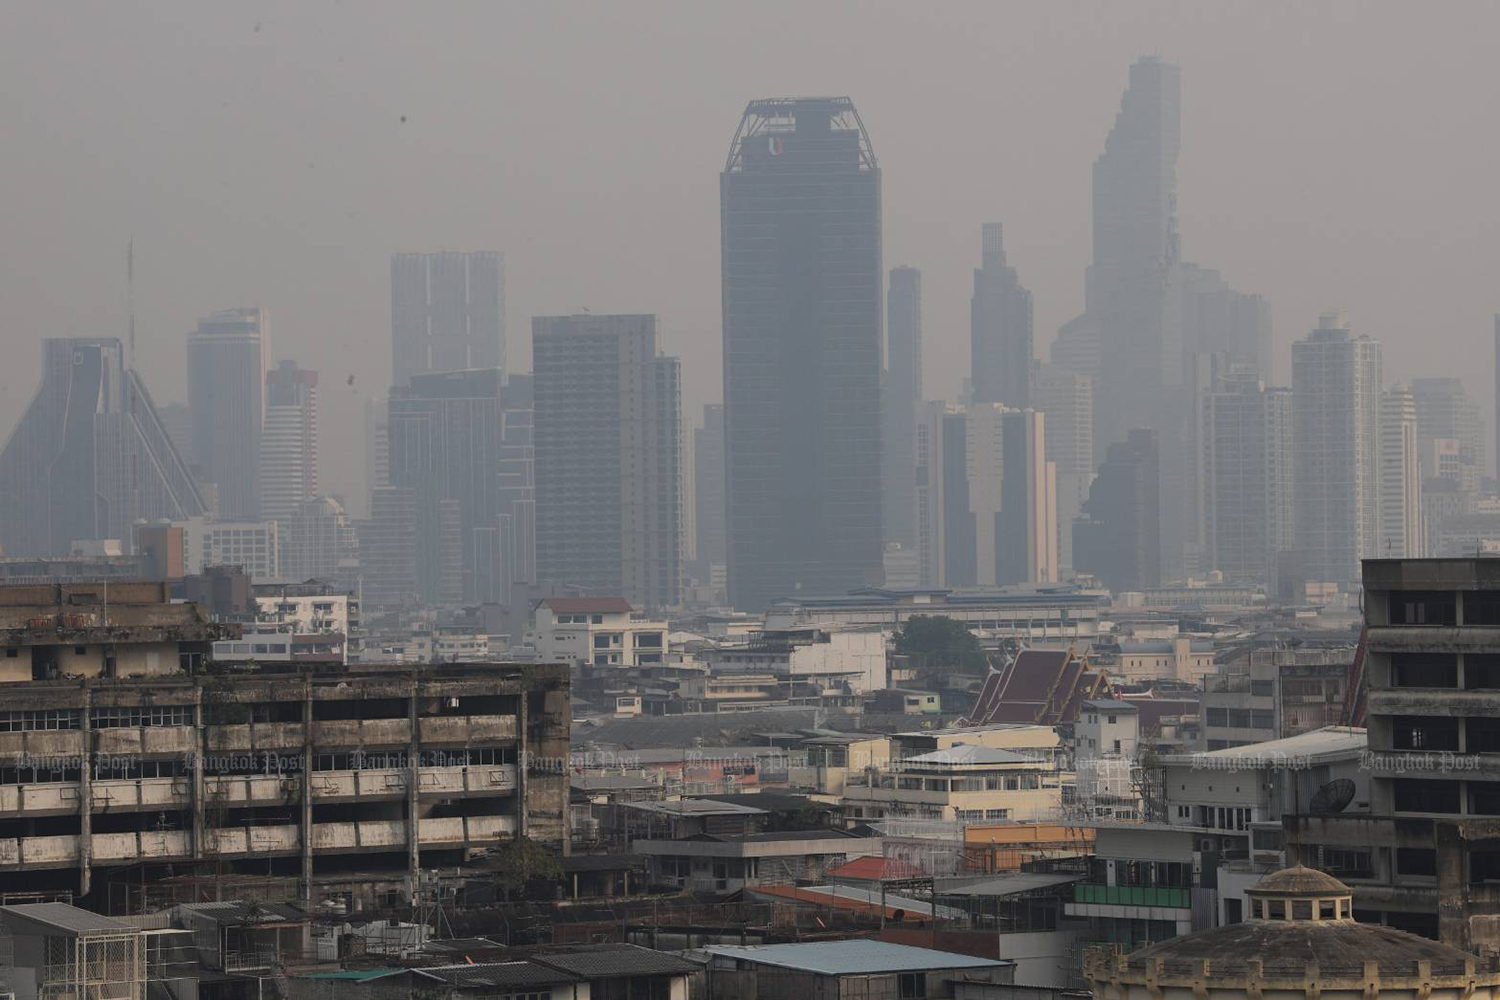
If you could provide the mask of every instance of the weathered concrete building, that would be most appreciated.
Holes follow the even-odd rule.
[[[213,877],[249,874],[295,879],[307,903],[382,890],[409,897],[417,869],[459,864],[473,854],[520,836],[566,847],[569,690],[564,666],[479,664],[420,668],[374,665],[327,670],[294,662],[222,671],[206,654],[213,640],[231,637],[238,627],[207,622],[193,604],[167,604],[164,584],[123,584],[102,586],[0,587],[0,878],[9,890],[48,897],[83,896],[108,906],[112,878],[140,887],[168,874]]]
[[[1365,669],[1369,749],[1363,764],[1370,776],[1369,816],[1313,812],[1286,820],[1289,839],[1309,862],[1328,852],[1364,852],[1359,869],[1344,876],[1353,889],[1356,915],[1417,931],[1467,949],[1497,942],[1500,924],[1500,559],[1365,560],[1363,567],[1364,602],[1368,641]]]

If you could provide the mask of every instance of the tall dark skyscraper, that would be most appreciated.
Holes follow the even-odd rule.
[[[1032,406],[1033,316],[1031,293],[1020,284],[1015,267],[1007,266],[1001,223],[987,223],[982,226],[982,266],[974,270],[974,288],[971,303],[971,370],[974,401],[978,403],[1001,403],[1010,408],[1023,409]]]
[[[181,520],[205,513],[202,496],[173,444],[143,383],[134,371],[124,367],[121,341],[112,339],[47,339],[43,346],[43,380],[38,391],[0,453],[0,541],[7,556],[65,556],[75,540],[118,539],[130,548],[135,520]]]
[[[216,484],[220,516],[226,520],[257,520],[259,508],[259,477],[264,395],[266,321],[264,311],[256,307],[223,311],[201,319],[196,330],[187,336],[188,405],[191,414],[193,461],[206,481]]]
[[[704,406],[703,427],[694,431],[694,452],[696,556],[700,578],[706,582],[710,579],[712,566],[726,564],[725,499],[724,410],[721,404],[709,404]]]
[[[732,142],[721,180],[721,244],[730,602],[737,608],[757,612],[775,599],[801,593],[837,593],[882,579],[881,470],[881,178],[872,146],[852,102],[848,98],[763,99],[749,103]]]
[[[501,595],[502,546],[499,517],[502,375],[497,368],[414,375],[408,386],[394,388],[389,405],[390,480],[393,487],[410,491],[415,522],[416,588],[423,602],[438,604],[498,602]]]
[[[1094,575],[1102,584],[1116,593],[1159,586],[1161,582],[1159,494],[1159,448],[1156,433],[1148,429],[1131,429],[1125,441],[1111,444],[1090,491],[1081,516],[1073,524],[1073,558],[1076,571]]]
[[[884,538],[910,549],[916,546],[916,418],[922,399],[922,374],[921,271],[905,266],[891,269],[887,297],[887,366],[884,390],[884,421],[882,441],[884,449]]]
[[[394,255],[391,263],[392,385],[405,385],[412,376],[425,373],[505,367],[504,291],[503,256],[500,252],[473,252],[407,253]]]
[[[603,596],[623,596],[635,606],[661,610],[681,604],[683,515],[681,453],[680,361],[659,355],[655,315],[582,315],[532,318],[535,415],[537,576],[540,582],[578,586]]]
[[[1097,445],[1118,438],[1125,428],[1161,428],[1163,391],[1180,359],[1180,337],[1170,310],[1179,251],[1176,211],[1176,167],[1180,137],[1180,72],[1177,66],[1153,57],[1132,64],[1119,114],[1093,169],[1093,260],[1086,276],[1086,309],[1099,329],[1102,372],[1096,395]]]

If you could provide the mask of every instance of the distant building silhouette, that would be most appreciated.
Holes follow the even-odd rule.
[[[148,390],[135,372],[124,367],[122,344],[118,339],[45,339],[42,384],[0,452],[0,543],[6,556],[67,556],[74,541],[118,538],[126,548],[133,545],[135,521],[181,520],[204,514],[204,499],[158,416]]]
[[[502,376],[498,367],[412,376],[409,386],[393,388],[389,405],[390,477],[393,486],[412,491],[415,521],[416,587],[422,602],[438,605],[493,603],[501,592],[500,567],[499,486]]]
[[[881,177],[869,138],[848,98],[756,100],[748,105],[732,143],[720,183],[729,600],[738,609],[760,612],[772,600],[801,593],[839,593],[882,576],[880,371],[881,365]]]
[[[1156,433],[1148,429],[1130,429],[1124,442],[1111,443],[1091,489],[1081,517],[1073,524],[1073,550],[1075,570],[1095,577],[1113,592],[1147,589],[1161,585],[1159,495],[1159,448]]]
[[[501,593],[500,604],[510,603],[516,584],[536,582],[536,511],[533,376],[528,375],[508,375],[502,392],[499,512],[502,544]]]
[[[1221,571],[1228,580],[1276,585],[1278,556],[1293,548],[1292,392],[1284,388],[1267,388],[1252,372],[1223,377],[1205,402],[1205,489],[1209,568]]]
[[[902,266],[890,270],[887,297],[887,366],[883,394],[883,528],[885,541],[899,543],[903,549],[913,549],[916,544],[916,416],[922,401],[922,307],[921,272],[915,268]]]
[[[263,519],[289,519],[304,501],[319,495],[319,434],[316,372],[299,368],[295,361],[285,360],[266,374],[266,405],[260,456],[260,512]]]
[[[1032,406],[1033,316],[1031,293],[1020,284],[1015,268],[1007,265],[1003,241],[1003,229],[1001,223],[987,223],[982,226],[982,266],[974,271],[974,284],[971,302],[971,368],[973,400],[980,403],[1000,403],[1012,408],[1023,409]]]
[[[727,537],[725,527],[725,502],[724,407],[720,404],[707,404],[703,410],[703,426],[694,430],[694,489],[697,575],[702,582],[710,582],[713,566],[725,566],[727,558]]]
[[[1425,555],[1425,536],[1422,503],[1422,474],[1418,448],[1419,404],[1411,389],[1397,382],[1381,395],[1379,426],[1379,519],[1378,558],[1416,558]]]
[[[1067,570],[1072,568],[1072,523],[1081,510],[1095,473],[1093,442],[1093,417],[1094,377],[1052,363],[1042,363],[1035,368],[1032,388],[1034,408],[1045,413],[1046,457],[1056,465],[1059,579],[1067,579]]]
[[[229,519],[257,520],[260,498],[258,482],[263,418],[266,339],[268,335],[265,312],[258,307],[224,310],[199,320],[197,328],[187,336],[188,405],[191,414],[193,458],[204,480],[217,486],[219,516]]]
[[[599,595],[622,596],[636,607],[663,609],[681,604],[683,504],[680,361],[659,355],[655,315],[582,315],[532,318],[535,413],[537,575],[539,581],[579,586]]]
[[[505,367],[504,285],[503,254],[491,251],[469,252],[405,253],[394,255],[391,263],[392,385],[404,386],[415,374]]]
[[[1379,557],[1379,432],[1382,378],[1380,344],[1367,336],[1354,336],[1337,313],[1320,316],[1319,328],[1292,345],[1294,474],[1296,542],[1304,580],[1353,586],[1360,580],[1360,560]]]

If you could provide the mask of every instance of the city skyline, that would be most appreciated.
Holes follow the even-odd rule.
[[[323,418],[332,442],[357,434],[364,400],[389,380],[389,255],[413,249],[507,250],[509,368],[529,369],[524,332],[531,315],[593,310],[657,312],[667,350],[683,357],[686,413],[717,400],[719,290],[711,252],[717,223],[712,170],[723,159],[723,121],[757,93],[849,93],[878,137],[887,171],[886,259],[924,269],[930,397],[955,399],[966,364],[972,226],[996,218],[1035,298],[1038,354],[1083,304],[1079,275],[1088,258],[1088,175],[1133,60],[1153,51],[1182,66],[1184,148],[1179,169],[1179,216],[1184,248],[1272,301],[1280,320],[1271,385],[1289,380],[1287,348],[1325,307],[1338,306],[1384,344],[1388,368],[1405,380],[1448,373],[1415,332],[1436,329],[1453,357],[1491,353],[1494,203],[1482,198],[1493,139],[1472,130],[1483,101],[1465,81],[1484,65],[1483,30],[1457,32],[1396,4],[1279,13],[1227,7],[1215,19],[1181,18],[1179,5],[1165,3],[1072,16],[1040,6],[954,8],[969,30],[958,32],[893,11],[860,9],[859,30],[929,61],[946,51],[940,74],[900,80],[852,49],[830,52],[806,38],[780,45],[771,60],[739,50],[724,19],[699,12],[674,12],[703,41],[657,66],[620,58],[619,38],[656,46],[642,28],[652,17],[609,13],[586,25],[564,24],[556,11],[473,12],[481,31],[433,24],[450,55],[415,89],[386,80],[388,68],[428,52],[406,16],[379,10],[351,23],[322,10],[285,8],[265,18],[185,6],[168,17],[101,9],[76,20],[41,6],[17,11],[1,62],[17,189],[35,191],[9,218],[9,259],[38,261],[0,277],[16,320],[5,340],[18,359],[0,402],[0,428],[17,420],[43,335],[126,336],[125,245],[135,237],[136,353],[160,403],[184,400],[179,334],[222,305],[258,301],[275,317],[277,345],[328,379]],[[475,130],[448,93],[508,93],[565,53],[631,77],[639,97],[623,114],[574,89],[486,108],[487,128]],[[329,449],[324,487],[359,504],[361,452]],[[190,90],[130,69],[145,62],[199,74]],[[128,81],[80,105],[68,80],[106,78]],[[850,8],[831,3],[806,16],[827,28],[848,23]],[[1394,115],[1415,132],[1393,149],[1381,124]],[[478,37],[499,38],[508,58],[476,58]],[[605,171],[587,150],[596,145],[629,151]],[[1463,4],[1469,23],[1496,25],[1494,8]],[[1305,67],[1295,80],[1272,71],[1272,54]],[[1489,415],[1492,385],[1479,378],[1467,387]],[[1045,107],[1015,98],[1035,85],[1048,89]],[[545,142],[559,120],[571,122],[559,147]],[[57,52],[61,74],[36,65],[45,51]],[[1338,156],[1286,155],[1335,143]],[[1407,183],[1430,199],[1390,199]],[[1422,148],[1450,148],[1464,155],[1432,159]],[[704,81],[690,93],[679,86],[685,71]],[[954,128],[963,115],[995,127]],[[632,141],[639,135],[672,135],[670,143]],[[665,216],[663,237],[640,238]],[[521,46],[512,22],[537,44]],[[1038,31],[1050,44],[1021,44]],[[527,166],[545,156],[547,175]]]

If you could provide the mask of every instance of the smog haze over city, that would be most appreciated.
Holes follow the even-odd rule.
[[[883,263],[923,269],[926,397],[955,399],[968,372],[970,271],[978,263],[980,223],[1003,222],[1008,259],[1034,297],[1036,354],[1083,308],[1083,273],[1090,260],[1090,168],[1118,111],[1130,64],[1153,53],[1181,66],[1181,136],[1177,202],[1183,259],[1218,268],[1235,287],[1264,295],[1274,314],[1273,383],[1288,383],[1288,350],[1330,306],[1344,309],[1352,329],[1381,340],[1387,381],[1454,374],[1489,408],[1491,331],[1500,265],[1493,51],[1500,9],[1489,3],[981,3],[533,4],[477,3],[60,4],[8,2],[0,13],[0,117],[6,152],[0,286],[7,364],[0,376],[0,428],[14,425],[35,389],[42,337],[126,336],[126,244],[134,240],[137,362],[158,404],[185,400],[183,340],[201,315],[243,305],[267,310],[270,359],[291,358],[321,373],[324,486],[362,513],[361,405],[390,382],[389,258],[398,251],[503,250],[509,367],[527,369],[533,314],[657,313],[663,350],[681,356],[685,425],[722,396],[718,176],[745,103],[764,96],[849,95],[860,111],[883,173]]]

